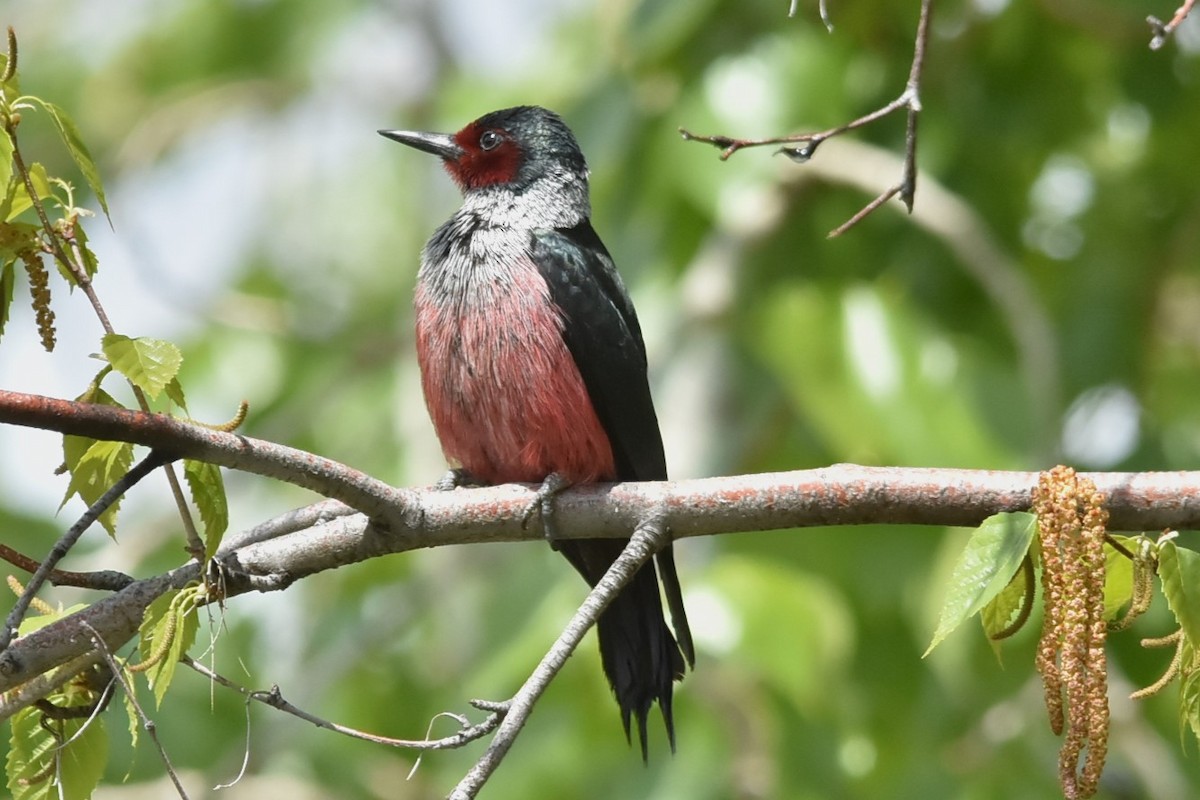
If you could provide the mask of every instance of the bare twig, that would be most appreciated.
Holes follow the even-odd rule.
[[[1147,16],[1147,22],[1151,28],[1152,34],[1150,49],[1155,50],[1161,49],[1165,44],[1167,39],[1190,13],[1196,0],[1184,0],[1183,4],[1178,8],[1170,21],[1165,23],[1155,16]]]
[[[46,558],[31,576],[24,590],[6,619],[4,630],[0,631],[0,652],[4,651],[11,643],[34,597],[49,577],[57,564],[70,550],[86,530],[118,499],[142,478],[172,458],[155,449],[104,493],[56,543]]]
[[[236,534],[225,536],[218,551],[218,557],[235,552],[248,545],[273,539],[292,533],[328,523],[338,518],[356,514],[355,509],[338,500],[324,500],[304,507],[291,510]]]
[[[84,622],[83,627],[88,633],[92,643],[101,655],[114,675],[119,680],[134,711],[155,745],[180,798],[187,800],[188,796],[174,769],[167,753],[157,735],[156,724],[146,715],[137,699],[135,689],[130,683],[120,663],[116,660],[104,639],[91,626]]]
[[[207,678],[245,696],[248,702],[255,701],[311,723],[318,727],[354,738],[394,747],[423,750],[455,749],[482,738],[497,728],[507,707],[503,704],[482,704],[473,700],[471,705],[491,713],[481,722],[473,725],[467,724],[464,718],[454,715],[460,722],[461,728],[455,734],[437,739],[408,740],[382,736],[363,731],[326,720],[301,709],[284,699],[277,685],[266,691],[251,690],[211,670],[185,654],[180,661]]]
[[[656,514],[640,524],[621,554],[589,594],[553,645],[512,700],[508,712],[487,749],[450,795],[451,800],[468,800],[475,797],[505,756],[538,700],[605,608],[646,561],[667,543],[665,520]]]
[[[49,574],[47,579],[52,585],[77,587],[101,591],[119,591],[133,582],[134,578],[118,571],[104,570],[89,572],[76,572],[54,569]],[[0,559],[5,561],[27,572],[34,573],[39,569],[41,563],[4,544],[0,544]]]
[[[831,238],[842,234],[897,194],[910,213],[912,212],[917,180],[916,154],[918,117],[921,110],[920,84],[929,37],[929,29],[933,0],[922,0],[916,35],[914,41],[914,54],[905,88],[899,96],[884,106],[848,123],[816,133],[797,134],[759,139],[741,139],[724,135],[700,136],[680,127],[679,132],[685,140],[709,143],[721,149],[720,159],[726,160],[741,149],[776,144],[786,145],[778,150],[796,162],[806,162],[814,155],[817,148],[824,141],[872,123],[901,109],[907,109],[904,168],[901,181],[880,194],[842,225],[830,232]]]

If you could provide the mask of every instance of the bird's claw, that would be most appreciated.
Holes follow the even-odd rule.
[[[464,468],[451,468],[434,486],[435,491],[451,491],[458,488],[473,485],[475,484],[475,480]]]
[[[546,539],[552,542],[557,538],[553,522],[553,500],[555,496],[569,486],[569,482],[561,475],[557,473],[551,473],[543,481],[534,498],[525,509],[522,518],[522,529],[527,529],[529,522],[535,513],[541,516],[544,535]]]

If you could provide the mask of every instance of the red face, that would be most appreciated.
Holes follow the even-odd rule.
[[[455,142],[464,152],[458,159],[444,161],[447,171],[463,190],[477,189],[492,185],[509,183],[514,180],[521,165],[523,154],[521,148],[504,129],[483,127],[473,122],[454,135]]]

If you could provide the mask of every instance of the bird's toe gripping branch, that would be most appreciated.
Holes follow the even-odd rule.
[[[450,469],[434,486],[434,489],[438,491],[450,491],[462,487],[478,486],[483,485],[465,469],[460,467]]]
[[[551,473],[544,479],[535,496],[525,510],[522,519],[522,529],[527,528],[530,520],[537,513],[541,518],[545,538],[553,544],[557,537],[553,521],[553,501],[555,496],[570,486],[570,482],[562,475],[558,473]]]

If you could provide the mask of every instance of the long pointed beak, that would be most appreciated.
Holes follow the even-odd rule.
[[[391,130],[378,130],[379,134],[385,137],[422,151],[435,155],[448,160],[457,160],[464,152],[454,140],[453,136],[449,134],[413,131]]]

